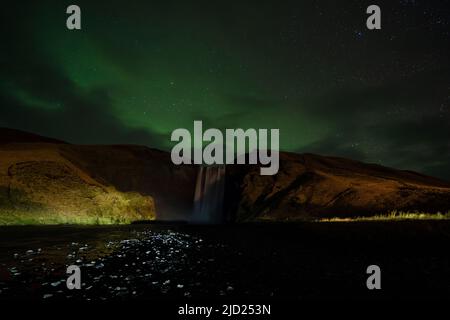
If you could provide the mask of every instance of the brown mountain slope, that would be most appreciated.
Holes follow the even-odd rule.
[[[146,199],[151,202],[151,208],[144,203],[144,211],[152,214],[136,215],[137,208],[125,208],[123,215],[137,220],[154,218],[156,210],[159,214],[158,219],[188,219],[192,209],[194,188],[196,179],[196,168],[192,166],[179,167],[172,164],[169,153],[145,147],[129,145],[99,146],[72,145],[56,140],[13,129],[0,128],[0,163],[0,212],[22,211],[31,212],[38,207],[42,210],[47,209],[53,212],[55,205],[58,212],[93,212],[98,203],[94,201],[84,204],[82,210],[74,210],[80,202],[77,197],[83,200],[87,196],[77,191],[90,192],[94,189],[98,192],[108,193],[129,197],[134,193],[134,201]],[[10,197],[10,188],[14,188],[25,196],[36,201],[28,210]],[[17,167],[22,168],[24,163],[31,166],[25,175],[24,170],[12,170]],[[28,180],[27,184],[34,186],[29,188],[24,185],[17,185],[16,180]],[[71,195],[58,193],[59,189],[66,190]],[[46,184],[50,185],[50,191],[45,188]],[[25,179],[20,177],[28,175]],[[34,171],[31,176],[29,171]],[[66,179],[61,178],[66,175]]]
[[[227,179],[236,182],[227,188],[227,196],[233,200],[227,211],[231,214],[235,213],[235,219],[239,221],[266,219],[273,220],[296,219],[307,219],[321,217],[347,217],[364,216],[387,213],[393,210],[405,211],[444,212],[450,209],[450,183],[409,171],[403,171],[341,158],[304,154],[280,153],[280,169],[278,174],[274,176],[260,176],[258,167],[246,167],[230,166]]]
[[[48,214],[66,219],[122,219],[126,221],[155,218],[160,219],[178,219],[189,220],[191,216],[197,171],[196,166],[175,166],[171,162],[169,153],[140,146],[125,145],[109,146],[83,146],[60,143],[14,143],[14,135],[10,135],[8,144],[0,144],[0,219],[16,215],[29,217],[35,212]],[[260,176],[259,166],[227,165],[225,202],[225,210],[228,220],[235,221],[306,219],[321,217],[353,217],[387,213],[393,210],[405,211],[444,212],[450,210],[450,183],[409,171],[403,171],[341,158],[304,154],[280,153],[280,172],[274,176]]]
[[[34,143],[9,143],[0,146],[0,224],[17,224],[88,223],[117,223],[153,219],[155,215],[153,198],[135,193],[126,193],[118,191],[114,186],[100,181],[94,177],[82,167],[78,166],[64,155],[61,149],[66,144]]]
[[[189,219],[192,209],[197,170],[196,166],[176,166],[171,161],[169,153],[141,146],[129,145],[103,146],[85,146],[65,145],[59,147],[60,153],[75,165],[82,168],[97,180],[114,186],[122,192],[135,192],[151,196],[155,201],[157,218],[163,220],[182,220]]]

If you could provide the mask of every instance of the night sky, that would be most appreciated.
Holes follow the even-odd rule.
[[[203,120],[205,127],[228,128],[279,128],[281,150],[340,156],[405,169],[414,170],[450,180],[450,1],[422,0],[384,1],[253,1],[200,2],[180,1],[12,1],[2,4],[1,21],[0,126],[24,130],[76,143],[91,144],[139,144],[170,150],[170,132],[179,127],[192,128],[193,120]],[[66,7],[71,4],[80,5],[82,13],[82,31],[69,31],[66,27]],[[371,31],[366,28],[366,7],[371,4],[380,5],[382,12],[382,30]]]

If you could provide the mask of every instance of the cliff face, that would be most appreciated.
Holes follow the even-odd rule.
[[[157,220],[184,220],[189,219],[192,213],[197,170],[196,166],[176,166],[171,161],[169,153],[141,146],[126,145],[110,146],[81,146],[65,145],[59,147],[60,153],[75,165],[82,168],[98,181],[111,185],[123,192],[137,192],[141,194],[151,196],[155,202]]]
[[[257,167],[249,167],[230,166],[229,171],[228,181],[235,181],[226,189],[232,203],[227,210],[237,221],[260,220],[287,220],[335,217],[348,217],[365,216],[388,213],[393,210],[405,211],[446,212],[450,209],[450,183],[445,182],[413,172],[403,171],[341,158],[320,156],[309,154],[304,155],[285,153],[280,154],[280,169],[278,174],[273,176],[261,176]]]

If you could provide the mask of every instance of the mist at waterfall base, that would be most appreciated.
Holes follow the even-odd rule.
[[[223,209],[225,185],[225,165],[215,165],[213,166],[201,166],[198,171],[197,179],[195,189],[193,214],[190,222],[200,224],[216,224],[224,222]]]

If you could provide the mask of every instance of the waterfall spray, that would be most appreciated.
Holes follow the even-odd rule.
[[[223,204],[225,184],[225,165],[218,165],[214,166],[201,166],[198,172],[195,191],[194,202],[194,210],[192,218],[192,222],[197,223],[219,223],[223,221]]]

